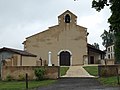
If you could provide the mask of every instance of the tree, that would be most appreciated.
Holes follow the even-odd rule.
[[[94,43],[93,46],[97,49],[99,49],[99,44],[98,43]]]
[[[104,31],[102,35],[101,36],[103,41],[102,44],[107,50],[107,47],[113,44],[114,42],[114,34],[113,33],[109,31],[109,32],[105,30]]]
[[[92,8],[94,8],[98,11],[99,11],[105,7],[106,6],[110,6],[110,9],[112,14],[108,20],[108,21],[110,24],[110,31],[113,31],[114,32],[115,40],[115,45],[114,43],[115,49],[115,59],[116,63],[120,63],[120,0],[93,0],[92,3]]]

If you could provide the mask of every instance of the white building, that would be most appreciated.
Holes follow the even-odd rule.
[[[114,59],[114,44],[111,45],[107,47],[106,55],[106,59]]]

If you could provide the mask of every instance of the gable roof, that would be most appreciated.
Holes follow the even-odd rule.
[[[104,54],[105,54],[105,52],[101,50],[97,49],[92,45],[91,44],[87,44],[88,50],[89,52],[89,50],[97,53]]]
[[[20,50],[9,48],[4,47],[0,49],[0,52],[5,51],[11,52],[22,55],[22,56],[26,56],[37,57],[37,56],[26,51]]]
[[[48,27],[48,29],[44,30],[41,32],[39,32],[28,37],[25,38],[27,39],[31,37],[35,36],[39,34],[44,33],[47,31],[50,31],[51,28],[54,28],[59,26],[60,25],[56,25]],[[78,17],[69,10],[66,10],[66,11],[62,13],[62,14],[58,16],[58,18],[65,14],[65,13],[69,13],[77,18]],[[86,29],[88,28],[78,25],[76,26],[82,28]],[[25,41],[21,44],[23,44],[27,41]]]
[[[77,16],[70,11],[68,10],[65,11],[65,12],[58,16],[58,18],[66,13],[69,13],[73,15],[77,18]]]

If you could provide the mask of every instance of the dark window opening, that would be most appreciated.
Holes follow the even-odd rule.
[[[65,17],[65,21],[66,23],[70,23],[70,15],[68,13]]]
[[[90,64],[94,64],[94,56],[90,56]]]
[[[108,59],[110,59],[110,55],[108,55]]]

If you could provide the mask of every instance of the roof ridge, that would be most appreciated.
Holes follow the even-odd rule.
[[[0,51],[10,51],[15,53],[20,54],[24,56],[31,56],[35,57],[37,56],[24,50],[20,50],[11,48],[4,47],[0,49]]]

